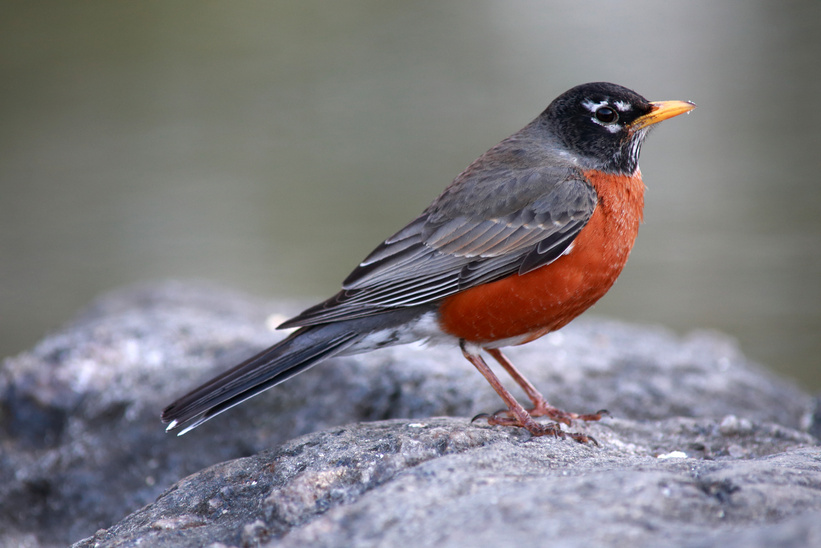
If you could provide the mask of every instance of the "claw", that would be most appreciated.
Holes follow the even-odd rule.
[[[566,433],[569,437],[579,443],[586,444],[584,443],[592,442],[595,446],[599,447],[599,444],[595,438],[586,434],[576,432],[572,433]]]
[[[483,419],[490,419],[494,416],[493,415],[486,413],[479,413],[472,418],[470,422],[471,424],[478,420]]]
[[[604,415],[609,417],[612,415],[605,408],[594,413],[578,415],[575,417],[577,420],[581,420],[587,422],[595,421],[599,421]]]

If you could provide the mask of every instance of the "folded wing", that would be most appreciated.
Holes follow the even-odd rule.
[[[345,280],[339,293],[284,323],[281,327],[306,326],[373,315],[395,308],[424,305],[477,285],[491,282],[513,274],[523,274],[554,261],[565,252],[592,215],[597,203],[596,192],[579,173],[527,169],[505,173],[507,183],[495,186],[502,189],[518,186],[516,196],[529,196],[521,191],[521,185],[528,185],[530,198],[497,210],[468,215],[460,211],[459,188],[483,189],[481,184],[453,185],[419,217],[376,248]]]

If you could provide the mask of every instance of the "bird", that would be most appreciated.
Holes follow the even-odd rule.
[[[534,121],[488,150],[459,174],[418,217],[377,246],[348,276],[336,294],[281,324],[279,328],[298,328],[286,338],[191,391],[165,408],[160,415],[168,430],[185,434],[213,417],[333,356],[350,355],[417,341],[457,346],[465,358],[478,369],[505,403],[506,409],[490,415],[480,414],[489,424],[524,428],[533,436],[570,437],[582,443],[596,440],[584,433],[564,431],[575,420],[598,421],[607,411],[579,415],[553,407],[499,349],[524,344],[563,327],[599,300],[611,287],[625,265],[643,219],[644,185],[639,165],[640,148],[651,128],[662,121],[690,111],[697,105],[688,101],[652,101],[625,87],[604,81],[579,85],[558,96]],[[484,359],[483,352],[495,360],[523,390],[533,407],[527,409],[506,389]],[[536,421],[534,417],[547,417],[548,423]]]

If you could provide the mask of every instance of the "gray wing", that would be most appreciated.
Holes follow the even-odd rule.
[[[458,179],[419,217],[379,246],[348,276],[338,294],[284,323],[280,327],[304,326],[368,316],[396,308],[425,305],[466,289],[514,274],[523,274],[554,261],[564,253],[591,217],[597,202],[595,189],[577,172],[529,169],[516,172],[494,173],[491,180],[466,181]],[[479,212],[478,219],[459,210],[463,204],[493,204]],[[501,191],[501,195],[483,202],[476,193]]]

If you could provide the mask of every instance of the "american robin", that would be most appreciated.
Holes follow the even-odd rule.
[[[603,412],[581,415],[553,408],[500,351],[500,347],[523,344],[559,329],[591,306],[608,291],[625,265],[642,220],[644,186],[638,164],[641,145],[652,125],[696,108],[693,103],[678,101],[650,102],[633,91],[611,83],[589,83],[572,88],[553,101],[533,122],[487,151],[458,176],[417,218],[378,246],[344,281],[340,292],[283,323],[280,328],[300,327],[285,339],[171,403],[161,414],[169,432],[181,428],[180,436],[222,412],[332,356],[361,353],[387,346],[422,340],[457,344],[466,358],[484,375],[509,408],[487,418],[491,424],[524,427],[534,435],[566,436],[559,423],[570,425],[572,420],[598,420]],[[533,408],[527,411],[502,385],[480,354],[482,350],[499,362],[532,401]],[[578,442],[590,441],[585,434],[569,433]],[[547,424],[536,422],[533,416],[545,416],[554,421]]]

